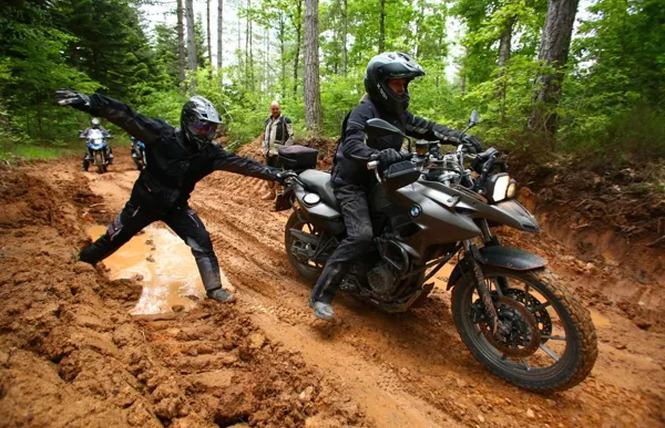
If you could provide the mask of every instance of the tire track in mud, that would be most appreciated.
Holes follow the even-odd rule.
[[[507,427],[538,424],[554,427],[601,425],[661,427],[665,422],[663,394],[657,390],[664,385],[663,364],[650,364],[647,368],[635,358],[602,342],[629,341],[631,335],[644,335],[613,317],[613,325],[599,331],[601,350],[595,369],[587,380],[572,390],[548,396],[537,395],[520,390],[494,377],[472,358],[457,335],[449,310],[449,293],[436,287],[424,307],[401,314],[385,314],[339,295],[334,304],[339,320],[330,325],[315,320],[306,304],[310,288],[290,268],[283,249],[285,214],[271,212],[271,203],[258,198],[264,192],[263,181],[228,173],[215,173],[198,184],[191,202],[209,229],[222,268],[236,288],[239,299],[237,307],[259,326],[269,339],[301,354],[307,364],[319,367],[331,383],[368,415],[370,425],[382,427],[403,426],[473,426],[480,425]],[[134,180],[129,173],[122,173],[116,184],[128,193],[118,204],[123,204]],[[623,364],[633,374],[640,374],[642,381],[631,383],[620,380]],[[654,350],[658,348],[656,335],[651,341]],[[654,387],[646,386],[653,377]]]
[[[306,306],[309,290],[302,280],[294,278],[283,251],[283,229],[286,217],[282,223],[269,209],[270,203],[255,201],[258,180],[221,174],[207,179],[193,201],[202,215],[215,220],[207,222],[223,270],[237,289],[241,304],[270,337],[303,354],[307,362],[318,366],[335,378],[356,400],[376,426],[406,426],[421,427],[458,425],[454,419],[417,397],[404,392],[395,373],[363,358],[352,343],[340,340],[340,332],[344,335],[350,330],[342,324],[328,325],[314,320]],[[212,192],[243,193],[250,189],[246,196],[213,198]],[[213,200],[223,200],[225,204],[222,215]],[[231,183],[224,186],[218,185],[219,179]]]
[[[48,164],[46,168],[32,168],[0,175],[13,185],[0,189],[0,236],[4,236],[0,252],[4,268],[0,277],[0,294],[4,303],[0,310],[0,421],[0,427],[10,426],[215,427],[249,422],[253,426],[282,427],[321,426],[366,426],[364,416],[317,370],[306,364],[301,356],[266,338],[260,327],[235,306],[205,301],[192,311],[154,316],[131,316],[127,313],[140,294],[140,285],[132,280],[106,281],[103,266],[93,267],[76,261],[76,248],[83,244],[87,220],[102,219],[122,207],[134,177],[123,173],[101,175],[61,172],[62,165]],[[99,196],[87,189],[88,181]]]
[[[222,266],[238,289],[243,304],[249,301],[248,310],[258,310],[253,317],[268,332],[305,355],[306,360],[339,377],[344,385],[352,391],[366,390],[368,381],[343,368],[360,364],[379,393],[396,390],[408,395],[406,402],[416,399],[411,405],[419,409],[419,402],[438,410],[428,416],[430,426],[436,421],[445,425],[454,422],[466,425],[484,422],[492,426],[520,426],[527,421],[558,426],[597,424],[609,420],[631,424],[639,422],[645,426],[658,426],[662,416],[659,406],[663,398],[646,391],[638,394],[617,385],[595,370],[585,382],[572,390],[546,397],[524,392],[494,377],[472,358],[457,335],[449,310],[449,293],[437,288],[425,306],[402,314],[388,315],[341,297],[336,300],[335,308],[341,320],[331,327],[321,326],[305,305],[310,288],[290,268],[283,249],[283,228],[286,217],[269,212],[272,204],[258,200],[259,180],[219,173],[206,179],[193,200],[208,222]],[[365,402],[368,415],[379,426],[396,426],[381,417],[385,409],[380,406],[371,409],[371,396]],[[222,203],[216,205],[215,200],[232,201],[230,210]],[[632,410],[606,413],[608,407]],[[286,268],[287,278],[279,278]],[[646,403],[647,408],[634,412]],[[278,326],[284,322],[292,327]]]

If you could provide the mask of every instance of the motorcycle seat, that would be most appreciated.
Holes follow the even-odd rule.
[[[321,198],[323,202],[339,211],[339,207],[338,202],[334,194],[330,174],[331,173],[314,169],[307,169],[299,175],[299,179],[304,183],[307,190],[317,193]]]

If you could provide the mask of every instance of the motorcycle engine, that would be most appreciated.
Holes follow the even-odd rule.
[[[395,289],[397,285],[395,280],[396,276],[391,267],[385,260],[382,260],[372,269],[367,273],[367,280],[373,292],[380,297],[389,297]]]

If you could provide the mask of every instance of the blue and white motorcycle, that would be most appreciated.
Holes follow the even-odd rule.
[[[111,163],[110,149],[108,145],[107,139],[113,138],[109,134],[105,134],[101,129],[89,129],[86,135],[81,134],[81,138],[87,139],[87,150],[85,158],[85,161],[96,166],[99,174],[106,172],[109,164]]]
[[[131,155],[132,159],[136,166],[137,170],[141,170],[145,168],[147,163],[146,159],[145,144],[141,141],[132,136],[130,137],[131,141]]]

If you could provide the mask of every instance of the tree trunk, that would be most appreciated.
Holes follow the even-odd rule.
[[[539,90],[535,97],[535,104],[528,122],[529,129],[538,135],[545,138],[550,150],[554,150],[554,138],[556,131],[558,118],[555,110],[560,101],[564,71],[567,60],[575,17],[578,5],[578,0],[549,0],[539,55],[539,59],[544,66],[553,68],[553,70],[545,70],[538,78]]]
[[[286,96],[287,87],[286,78],[286,71],[285,48],[285,40],[286,34],[284,18],[283,14],[280,14],[279,27],[278,31],[278,35],[280,50],[281,80],[281,94],[283,97]]]
[[[347,12],[348,2],[347,0],[343,0],[343,13],[342,17],[343,21],[343,46],[342,69],[342,73],[345,77],[347,73],[348,55],[347,41],[348,33],[348,17]]]
[[[180,85],[185,79],[185,64],[186,60],[185,53],[185,48],[184,27],[183,22],[184,12],[183,7],[182,0],[177,0],[177,25],[178,47],[178,57],[179,79]]]
[[[264,59],[263,64],[262,81],[260,87],[262,91],[269,86],[270,73],[269,72],[269,52],[270,28],[267,24],[264,28],[264,56],[263,54]]]
[[[413,56],[418,58],[420,51],[420,46],[423,40],[423,36],[421,30],[422,23],[425,16],[424,1],[418,0],[419,14],[416,20],[416,26],[415,33],[416,43],[414,49]]]
[[[302,6],[303,0],[297,0],[296,9],[295,25],[296,35],[296,48],[294,64],[294,81],[293,96],[296,97],[298,89],[298,71],[299,65],[300,49],[302,37]]]
[[[196,45],[195,26],[193,8],[193,0],[185,0],[185,18],[187,30],[187,65],[189,70],[195,71],[197,67],[197,58]]]
[[[304,33],[305,31],[304,46],[305,74],[304,86],[305,122],[307,130],[315,135],[319,135],[322,130],[322,114],[319,81],[319,65],[318,50],[319,46],[318,41],[319,34],[318,25],[318,0],[305,0]]]
[[[512,17],[506,24],[500,38],[499,51],[497,62],[498,67],[500,68],[504,67],[507,62],[510,58],[511,53],[512,31],[515,20],[516,22],[516,17]]]
[[[253,56],[253,25],[251,13],[251,0],[246,0],[246,9],[247,13],[246,20],[245,49],[245,64],[246,76],[248,83],[247,88],[253,91],[255,86],[254,83]]]
[[[499,50],[497,62],[498,69],[499,86],[496,93],[496,98],[500,100],[500,116],[502,123],[505,118],[506,85],[505,79],[500,79],[504,76],[505,72],[504,68],[510,58],[511,52],[512,32],[513,26],[517,18],[515,15],[506,22],[500,38]]]
[[[208,59],[209,65],[211,68],[213,63],[212,59],[211,36],[210,13],[210,1],[212,0],[206,0],[207,25],[207,41]]]
[[[223,61],[223,0],[218,0],[218,4],[217,33],[217,67],[221,77],[221,72]]]
[[[254,61],[253,49],[254,45],[253,40],[253,21],[250,12],[249,21],[249,65],[250,87],[253,92],[255,89]],[[248,4],[251,11],[251,0],[248,0]]]
[[[385,9],[385,0],[380,0],[380,13],[379,18],[380,16],[379,25],[379,44],[378,42],[379,54],[385,50],[385,14],[386,16]]]
[[[237,50],[238,54],[237,56],[238,62],[241,58],[240,54],[241,52],[241,33],[242,35],[241,28],[241,20],[238,16],[238,19],[236,20],[237,26]]]

